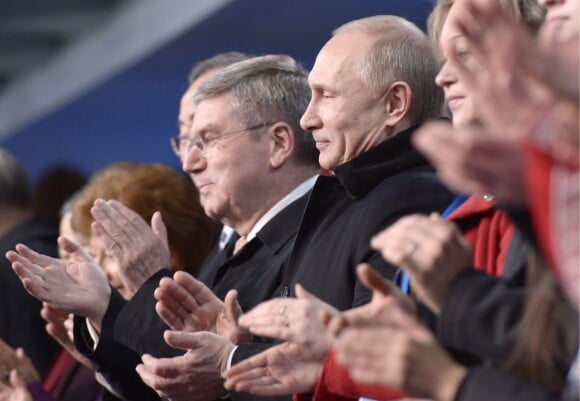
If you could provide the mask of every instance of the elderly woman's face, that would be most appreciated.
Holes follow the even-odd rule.
[[[444,61],[441,69],[436,78],[436,82],[444,91],[446,102],[452,114],[452,119],[454,127],[459,127],[475,123],[477,122],[476,110],[472,100],[465,86],[461,81],[454,66],[447,61],[449,49],[455,48],[463,62],[467,64],[474,62],[468,53],[465,41],[460,32],[447,22],[454,11],[454,6],[452,6],[442,28],[440,40],[440,48]]]

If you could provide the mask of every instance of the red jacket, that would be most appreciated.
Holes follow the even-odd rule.
[[[552,150],[533,140],[529,140],[524,143],[525,166],[527,197],[536,237],[543,255],[554,272],[558,280],[576,308],[580,305],[579,285],[580,279],[580,183],[580,153],[577,148],[569,147],[570,152],[565,158],[561,157]]]
[[[495,202],[486,200],[481,195],[472,195],[465,202],[449,215],[448,220],[452,221],[459,225],[464,236],[471,246],[473,253],[473,265],[476,270],[492,275],[501,276],[509,245],[515,231],[515,227],[505,212],[495,208]]]

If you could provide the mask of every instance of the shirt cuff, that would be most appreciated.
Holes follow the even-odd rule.
[[[231,367],[234,354],[238,347],[237,344],[230,352],[226,365],[226,370],[230,369]]]
[[[93,353],[96,349],[98,345],[99,339],[100,338],[99,334],[92,324],[89,318],[86,318],[86,325],[90,336],[93,341],[92,349]]]

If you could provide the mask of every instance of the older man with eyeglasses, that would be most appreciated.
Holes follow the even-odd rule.
[[[291,250],[309,192],[315,182],[318,171],[317,152],[311,135],[301,128],[299,120],[309,101],[307,73],[289,56],[264,56],[237,63],[223,69],[203,83],[194,96],[195,114],[190,131],[172,140],[185,172],[189,173],[199,192],[201,203],[207,215],[234,229],[241,236],[235,245],[231,243],[202,268],[199,282],[192,283],[178,274],[173,278],[198,286],[192,291],[213,299],[216,306],[222,298],[232,311],[231,289],[237,290],[239,304],[244,311],[280,293],[280,278]],[[219,374],[224,368],[239,333],[222,331],[218,317],[221,311],[206,312],[199,310],[190,319],[201,321],[205,315],[207,324],[194,322],[179,328],[186,331],[208,330],[213,332],[180,333],[188,335],[187,340],[166,335],[165,339],[171,346],[190,350],[170,359],[158,359],[158,364],[170,366],[177,376],[183,376],[184,389],[196,388],[196,398],[206,400],[224,395],[223,380]],[[139,292],[121,313],[115,327],[125,327],[122,341],[139,352],[147,352],[134,337],[143,321],[139,294],[151,294],[150,289]],[[168,388],[168,393],[158,389],[159,396],[179,399],[179,389],[172,391]],[[206,373],[190,377],[182,372],[196,370],[191,367],[197,364]],[[138,370],[145,382],[153,375],[142,365]],[[163,350],[157,356],[171,356],[175,350]],[[198,344],[193,351],[188,345],[193,341]],[[182,394],[185,398],[192,399],[192,392]],[[153,360],[148,355],[143,360]]]

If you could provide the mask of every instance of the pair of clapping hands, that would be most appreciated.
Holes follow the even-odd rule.
[[[97,263],[77,242],[61,236],[58,240],[59,246],[71,256],[66,261],[40,254],[22,244],[18,244],[15,251],[8,251],[6,256],[28,292],[54,309],[86,317],[98,328],[109,303],[110,289],[105,272]],[[167,242],[167,233],[159,212],[154,214],[150,226],[135,212],[116,201],[97,200],[90,211],[95,219],[92,225],[92,231],[100,238],[107,250],[119,263],[119,275],[125,287],[134,294],[146,280],[158,271],[170,266],[170,254]]]
[[[442,400],[450,399],[457,384],[465,375],[465,370],[454,363],[444,349],[438,344],[433,335],[416,320],[416,305],[410,298],[403,294],[390,282],[382,277],[368,265],[362,264],[357,269],[357,274],[362,283],[373,291],[371,303],[343,312],[339,312],[307,292],[299,284],[296,289],[297,299],[274,299],[261,304],[240,318],[240,324],[248,328],[251,333],[285,340],[285,342],[239,363],[224,373],[226,388],[266,396],[312,392],[321,375],[323,364],[329,350],[333,348],[335,361],[347,368],[350,376],[357,382],[384,387],[395,393],[405,393]]]
[[[76,242],[61,236],[58,241],[60,247],[71,256],[65,261],[40,254],[22,244],[17,245],[15,251],[9,251],[6,255],[27,291],[35,297],[44,302],[43,315],[48,322],[47,329],[63,346],[81,360],[70,337],[70,322],[69,313],[89,318],[94,327],[99,330],[109,302],[111,290],[105,273],[95,260]],[[168,331],[164,337],[169,345],[186,351],[184,356],[200,363],[204,361],[211,372],[218,371],[216,385],[211,387],[206,380],[202,387],[218,393],[223,391],[221,370],[233,344],[248,336],[248,332],[238,329],[237,320],[241,312],[235,291],[230,291],[223,302],[201,283],[185,273],[177,272],[174,279],[163,279],[155,294],[159,301],[157,308],[160,315],[174,331]],[[95,220],[92,225],[93,233],[99,237],[110,255],[115,258],[119,266],[119,274],[124,286],[134,294],[144,282],[161,269],[170,266],[170,255],[165,227],[159,213],[154,213],[150,226],[137,214],[116,201],[97,200],[91,210]],[[148,355],[143,355],[143,364],[137,368],[144,381],[161,394],[165,394],[163,388],[157,389],[158,378],[150,380],[148,373],[155,374],[160,363],[179,364],[181,359],[158,360]],[[178,381],[190,377],[179,372],[173,376]],[[172,393],[174,399],[180,399]]]
[[[350,349],[342,347],[341,344],[350,344],[349,337],[358,335],[356,328],[368,328],[392,323],[393,316],[400,314],[407,316],[415,313],[413,302],[402,294],[389,282],[384,279],[368,265],[360,265],[356,273],[364,284],[373,290],[373,300],[367,305],[341,313],[305,290],[301,285],[297,285],[295,290],[297,298],[278,298],[262,303],[240,318],[239,322],[253,334],[285,340],[282,344],[277,345],[260,354],[241,362],[224,373],[227,388],[267,396],[308,392],[313,390],[322,370],[322,364],[330,348],[334,346],[339,358],[347,364],[352,363]]]

